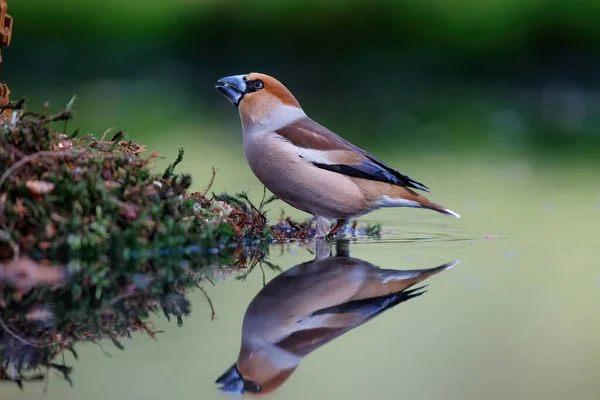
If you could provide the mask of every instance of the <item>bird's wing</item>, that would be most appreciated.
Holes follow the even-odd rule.
[[[403,302],[423,294],[423,286],[415,289],[402,291],[382,296],[352,301],[334,306],[322,309],[298,321],[298,329],[277,343],[278,346],[295,354],[303,356],[354,328],[359,326],[385,311]]]
[[[377,158],[345,140],[328,129],[309,118],[304,117],[274,132],[297,147],[299,156],[318,167],[349,176],[383,182],[405,187],[429,191],[425,185],[395,170]]]
[[[357,300],[352,301],[323,309],[312,314],[313,319],[325,316],[332,318],[349,314],[353,314],[361,317],[356,318],[361,324],[371,319],[385,311],[401,303],[424,294],[423,289],[427,286],[423,286],[413,289],[400,291],[380,296]]]

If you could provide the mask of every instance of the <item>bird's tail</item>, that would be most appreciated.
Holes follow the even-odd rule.
[[[461,218],[461,215],[441,205],[434,203],[430,201],[426,198],[422,196],[420,196],[420,197],[425,200],[421,203],[424,208],[427,208],[438,212],[452,217],[455,218]]]
[[[354,183],[357,184],[367,199],[376,207],[408,207],[425,208],[430,209],[455,218],[462,218],[459,214],[443,206],[430,201],[427,197],[421,195],[410,188],[397,185],[361,179],[357,179]]]
[[[455,266],[460,263],[460,260],[456,260],[449,262],[433,268],[418,270],[382,270],[381,277],[384,282],[390,285],[395,286],[393,290],[403,290],[423,281],[432,276]]]
[[[460,214],[457,213],[441,205],[435,203],[431,201],[426,197],[408,188],[397,186],[391,186],[390,195],[395,199],[397,199],[401,204],[403,200],[408,200],[418,204],[415,207],[425,208],[433,210],[446,215],[450,216],[454,218],[461,218]]]

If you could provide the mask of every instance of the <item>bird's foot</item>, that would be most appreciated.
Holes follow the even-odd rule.
[[[341,229],[348,223],[348,220],[344,219],[337,219],[336,223],[332,229],[329,232],[326,237],[329,239],[332,239],[337,232]]]
[[[330,243],[324,240],[316,240],[315,243],[315,259],[322,259],[327,258],[331,256],[331,247]]]
[[[330,222],[328,219],[320,217],[315,217],[316,221],[315,232],[314,238],[320,240],[325,239],[330,228]]]
[[[332,229],[331,229],[327,235],[328,238],[333,238],[334,235],[340,230],[342,226],[337,223],[336,223]]]

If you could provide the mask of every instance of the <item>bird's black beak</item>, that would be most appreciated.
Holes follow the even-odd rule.
[[[214,382],[221,385],[219,389],[225,392],[238,394],[242,394],[245,392],[255,393],[259,393],[262,389],[261,385],[255,382],[244,379],[239,372],[235,364],[230,368]]]
[[[218,80],[215,86],[233,105],[239,106],[240,102],[246,93],[247,87],[245,79],[245,75],[236,75],[222,78]]]

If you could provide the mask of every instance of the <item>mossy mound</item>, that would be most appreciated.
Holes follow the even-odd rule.
[[[190,175],[174,173],[174,168],[182,160],[183,150],[179,154],[177,160],[162,173],[153,173],[151,169],[157,156],[155,151],[144,157],[145,146],[123,139],[124,133],[118,132],[109,140],[90,137],[76,138],[76,133],[59,133],[51,128],[56,121],[67,121],[73,116],[69,110],[55,115],[46,115],[24,112],[14,121],[3,125],[0,133],[0,170],[5,171],[0,178],[0,226],[3,231],[3,240],[0,244],[0,259],[14,256],[15,245],[22,251],[38,257],[40,253],[53,259],[65,260],[74,257],[95,260],[102,255],[127,257],[147,249],[180,248],[194,244],[214,247],[227,240],[243,238],[247,233],[242,229],[231,229],[232,225],[223,214],[223,205],[208,199],[201,193],[190,194],[186,192],[192,182]]]

